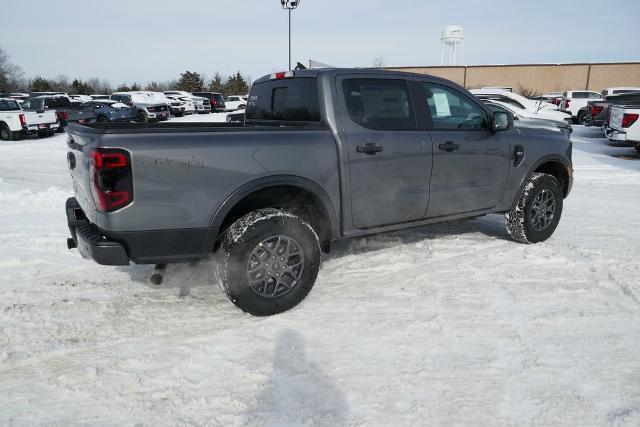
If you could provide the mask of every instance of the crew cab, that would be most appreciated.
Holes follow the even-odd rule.
[[[96,118],[95,113],[76,108],[79,106],[74,106],[68,96],[64,95],[41,95],[34,97],[30,97],[22,103],[22,108],[27,111],[40,111],[47,110],[54,111],[60,126],[57,130],[62,131],[69,123],[90,123],[95,122]]]
[[[586,113],[587,102],[591,100],[601,99],[601,95],[597,92],[591,91],[582,91],[578,90],[576,91],[569,91],[563,92],[563,96],[559,105],[559,110],[571,115],[574,122],[582,124]]]
[[[629,106],[629,105],[615,105],[611,107],[609,126],[606,131],[606,135],[611,141],[622,142],[634,146],[636,150],[640,152],[640,105]]]
[[[26,135],[35,134],[39,135],[40,137],[51,136],[58,127],[58,125],[54,111],[24,111],[21,107],[18,101],[10,98],[0,98],[0,138],[6,141],[13,140],[17,140]]]
[[[320,265],[322,251],[329,251],[332,241],[495,213],[506,214],[506,233],[520,243],[538,243],[550,238],[560,220],[563,203],[572,186],[571,140],[563,133],[538,127],[514,126],[510,113],[492,111],[465,89],[450,81],[432,76],[383,70],[347,69],[317,69],[277,73],[260,78],[253,84],[246,109],[245,123],[95,124],[68,128],[68,160],[75,196],[67,200],[65,209],[71,236],[66,243],[86,257],[105,265],[162,264],[203,259],[215,253],[217,279],[232,302],[247,313],[269,316],[290,309],[304,299],[314,284]]]

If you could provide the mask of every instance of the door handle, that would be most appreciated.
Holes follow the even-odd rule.
[[[447,141],[447,142],[443,144],[439,144],[439,149],[448,152],[452,152],[460,148],[460,144],[456,144],[451,141]]]
[[[364,153],[368,155],[374,155],[378,153],[383,151],[383,146],[377,145],[374,143],[367,143],[363,145],[356,146],[356,151],[359,153]]]

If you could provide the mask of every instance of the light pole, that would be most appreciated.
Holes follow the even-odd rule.
[[[292,57],[291,52],[291,12],[299,6],[301,0],[280,0],[283,9],[289,10],[288,11],[289,33],[289,70],[291,70]]]

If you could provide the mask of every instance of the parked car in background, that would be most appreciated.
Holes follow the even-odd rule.
[[[639,93],[640,91],[640,87],[611,87],[613,88],[608,88],[604,89],[601,93],[601,97],[604,98],[607,96],[611,95],[615,95],[629,93]]]
[[[194,104],[195,109],[197,114],[208,114],[211,112],[211,108],[210,103],[208,99],[203,97],[194,96],[191,98]]]
[[[179,102],[183,109],[184,116],[185,115],[195,114],[195,107],[193,101],[191,97],[171,95],[166,95],[169,100],[173,102]]]
[[[73,94],[68,96],[71,99],[72,103],[78,103],[80,104],[88,102],[92,100],[93,99],[91,96],[87,95],[81,95]]]
[[[492,111],[503,111],[507,112],[513,116],[515,121],[514,124],[518,126],[522,124],[528,127],[539,127],[554,130],[559,130],[564,133],[569,137],[573,130],[570,121],[564,121],[542,118],[525,110],[516,107],[499,101],[483,100],[483,103]]]
[[[10,93],[8,96],[9,98],[17,100],[20,102],[21,102],[29,98],[30,95],[27,93]]]
[[[321,263],[321,250],[328,251],[333,241],[490,214],[504,214],[507,234],[516,242],[540,243],[552,236],[562,216],[563,201],[570,192],[573,183],[572,142],[563,134],[538,128],[515,128],[509,114],[491,111],[461,86],[438,77],[382,70],[332,69],[287,71],[263,77],[254,83],[246,110],[246,124],[174,123],[159,125],[116,124],[102,129],[96,125],[76,126],[69,130],[68,158],[76,159],[70,169],[75,196],[67,200],[65,207],[70,235],[67,246],[104,265],[162,264],[208,258],[217,250],[216,277],[228,299],[245,312],[262,316],[280,313],[300,304],[314,285]]]
[[[93,94],[89,96],[94,100],[108,100],[110,99],[110,95],[102,94]]]
[[[563,92],[563,96],[559,106],[560,111],[570,114],[575,124],[576,123],[582,123],[585,115],[586,115],[586,108],[589,100],[601,99],[600,93],[592,91],[580,90],[570,91]]]
[[[169,108],[167,104],[155,101],[152,97],[138,92],[117,92],[110,96],[111,100],[117,101],[130,107],[132,111],[132,115],[138,122],[163,121],[169,119]]]
[[[96,117],[92,112],[81,110],[72,104],[70,98],[65,95],[44,95],[29,98],[22,103],[22,109],[29,111],[34,111],[51,110],[55,111],[56,116],[59,123],[58,131],[62,131],[68,124],[77,122],[82,124],[95,122]]]
[[[241,109],[233,112],[228,113],[226,119],[227,123],[244,123],[245,119],[245,109]]]
[[[175,116],[180,117],[184,115],[184,109],[181,102],[169,99],[163,92],[145,91],[139,91],[138,93],[142,94],[151,98],[156,102],[166,104],[171,115]]]
[[[227,111],[234,111],[240,109],[244,109],[246,106],[247,100],[240,95],[232,95],[224,97],[225,103],[225,107]]]
[[[480,89],[487,90],[501,90],[511,92],[513,92],[513,88],[511,87],[483,87]]]
[[[536,117],[562,121],[566,122],[571,120],[567,114],[557,110],[550,104],[546,102],[530,100],[518,94],[502,90],[476,89],[469,91],[481,100],[490,100],[502,102],[527,111],[528,113],[535,114]]]
[[[211,112],[210,102],[207,99],[185,91],[172,90],[170,91],[165,91],[164,93],[165,95],[176,96],[180,97],[182,101],[185,101],[184,98],[187,98],[193,103],[193,112],[202,114]],[[190,110],[189,106],[185,106],[185,113]]]
[[[52,135],[59,125],[54,110],[27,111],[23,110],[17,100],[9,98],[0,98],[0,139],[7,141],[13,140],[17,140],[24,136],[31,134],[36,134],[43,137]]]
[[[69,96],[64,92],[60,92],[50,91],[48,92],[32,92],[28,95],[31,97],[44,96],[50,96],[59,95],[67,97]]]
[[[611,107],[611,113],[609,121],[609,126],[606,131],[606,136],[612,141],[625,143],[634,146],[636,150],[640,152],[640,105],[634,106],[615,105]]]
[[[552,93],[547,93],[542,95],[538,98],[537,99],[541,100],[556,106],[559,106],[561,100],[563,95],[561,92],[550,92]]]
[[[613,105],[640,105],[640,92],[623,93],[605,96],[603,100],[595,100],[589,101],[586,109],[587,113],[583,119],[583,125],[588,126],[607,127],[609,123],[610,112]]]
[[[91,111],[95,114],[97,122],[130,122],[135,118],[130,107],[127,105],[115,100],[92,100],[81,105],[80,109]]]
[[[211,112],[224,112],[226,108],[225,100],[221,93],[211,92],[194,92],[193,95],[205,98],[209,101],[211,110]]]

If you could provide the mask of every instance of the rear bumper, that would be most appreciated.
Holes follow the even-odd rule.
[[[191,261],[208,257],[212,251],[214,244],[213,237],[208,228],[127,232],[117,232],[105,231],[89,221],[75,198],[69,198],[66,203],[66,212],[68,225],[72,237],[67,242],[69,249],[77,248],[82,256],[103,265],[129,265],[129,261],[139,264],[158,264]]]
[[[92,259],[97,263],[103,265],[129,265],[129,259],[125,248],[121,243],[111,240],[101,232],[95,225],[90,223],[83,212],[75,198],[69,198],[66,203],[66,210],[68,226],[72,237],[68,241],[69,250],[76,246],[82,256],[87,259]]]

